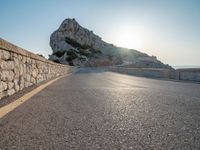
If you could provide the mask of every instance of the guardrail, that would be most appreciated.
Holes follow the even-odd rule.
[[[153,68],[128,68],[116,66],[111,66],[109,70],[115,72],[127,74],[137,76],[147,77],[154,78],[159,78],[172,79],[186,81],[191,81],[200,82],[200,68],[196,68],[180,69],[176,69],[175,71],[167,69]]]
[[[110,70],[116,72],[123,73],[131,75],[140,76],[146,77],[157,78],[171,78],[171,73],[169,69],[165,69],[151,68],[133,68],[117,67],[110,67]]]
[[[200,82],[200,68],[190,68],[186,69],[177,69],[176,72],[176,80],[182,80],[191,81]]]

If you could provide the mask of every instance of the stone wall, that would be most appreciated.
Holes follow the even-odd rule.
[[[0,38],[0,99],[4,97],[12,95],[17,92],[25,88],[30,86],[55,77],[69,73],[72,69],[72,68],[66,65],[63,65],[52,62],[40,56],[27,51],[12,44]]]
[[[200,69],[196,68],[197,69],[177,69],[176,72],[176,79],[179,80],[193,81],[200,82]]]
[[[132,75],[139,76],[147,77],[156,78],[171,78],[171,74],[169,69],[165,69],[149,68],[132,68],[116,67],[110,67],[110,70],[116,72]]]
[[[110,67],[110,69],[108,70],[112,71],[127,74],[131,75],[147,77],[156,78],[160,78],[173,79],[185,81],[191,81],[200,82],[200,68],[182,69],[176,69],[176,72],[168,70],[170,69],[166,69],[148,68],[134,68],[116,67]]]

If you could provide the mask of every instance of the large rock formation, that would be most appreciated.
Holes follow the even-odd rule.
[[[62,23],[58,29],[51,34],[50,41],[50,46],[52,47],[53,53],[49,59],[60,63],[78,66],[97,66],[118,65],[129,66],[133,67],[154,68],[171,68],[170,66],[166,65],[161,62],[154,56],[149,56],[136,50],[123,48],[115,46],[111,44],[104,42],[100,37],[96,35],[91,31],[81,26],[77,23],[75,19],[65,19]]]

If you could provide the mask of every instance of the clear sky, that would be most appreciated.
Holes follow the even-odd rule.
[[[200,0],[70,0],[0,0],[0,37],[32,52],[42,54],[47,57],[52,52],[49,43],[49,39],[52,32],[57,29],[63,20],[67,18],[75,18],[79,23],[81,25],[91,30],[98,35],[102,37],[103,40],[119,46],[131,48],[139,50],[148,54],[157,56],[160,60],[171,65],[200,65]]]

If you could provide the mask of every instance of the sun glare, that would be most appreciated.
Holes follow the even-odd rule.
[[[120,28],[118,29],[114,38],[115,38],[115,43],[117,46],[133,49],[141,49],[143,44],[143,37],[144,39],[142,32],[142,30],[138,27],[133,27],[129,26],[131,27],[126,27]]]

